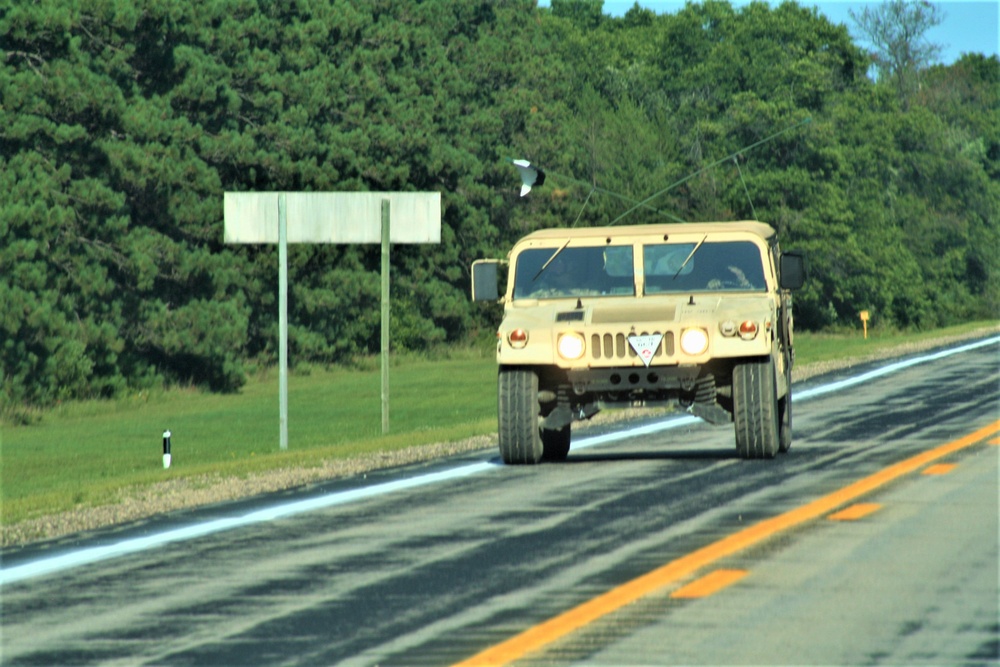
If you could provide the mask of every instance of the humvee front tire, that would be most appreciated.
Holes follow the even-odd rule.
[[[733,368],[733,396],[736,445],[739,456],[745,459],[773,458],[778,452],[780,443],[779,420],[779,412],[773,360],[769,357],[741,362]]]
[[[539,462],[543,455],[543,444],[540,436],[538,390],[538,375],[534,370],[517,367],[500,367],[498,378],[498,430],[499,448],[502,459],[506,464],[534,464]]]

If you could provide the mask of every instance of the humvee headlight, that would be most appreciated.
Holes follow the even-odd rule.
[[[528,341],[528,335],[526,331],[520,328],[518,328],[511,331],[507,336],[508,342],[513,349],[521,349],[525,347]]]
[[[583,338],[579,333],[572,332],[562,334],[558,337],[557,344],[557,350],[561,357],[568,360],[575,360],[581,358],[585,351],[585,343]]]
[[[686,354],[692,356],[697,356],[702,354],[708,349],[708,333],[703,329],[699,328],[685,329],[681,334],[680,339],[680,348]]]

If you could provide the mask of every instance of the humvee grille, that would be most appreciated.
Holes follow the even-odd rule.
[[[627,340],[628,334],[620,332],[616,333],[592,334],[590,347],[591,355],[594,360],[611,359],[623,360],[637,358],[637,354]],[[653,357],[674,356],[674,333],[669,331],[664,333],[660,344]],[[653,334],[661,333],[654,330]],[[647,335],[646,331],[640,335]]]

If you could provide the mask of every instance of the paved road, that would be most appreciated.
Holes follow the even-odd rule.
[[[51,558],[147,538],[156,546],[3,584],[1,662],[6,665],[448,665],[504,645],[524,664],[662,665],[683,664],[996,664],[1000,657],[998,526],[1000,430],[1000,344],[993,344],[907,368],[795,404],[796,441],[791,452],[769,462],[736,460],[731,429],[688,423],[574,451],[566,464],[504,468],[487,452],[245,503],[224,505],[3,556],[5,575]],[[260,522],[225,520],[313,497],[320,509]],[[158,544],[155,535],[210,523],[227,527],[194,539]],[[898,464],[950,443],[963,447],[901,469]],[[566,612],[602,608],[571,632]],[[721,582],[718,591],[685,589],[706,575]],[[800,397],[847,374],[795,386]],[[836,493],[873,478],[869,489],[845,500]],[[832,511],[860,505],[858,518],[830,520]],[[655,583],[617,607],[611,600],[650,582]],[[377,484],[400,487],[386,495],[365,492]],[[757,536],[737,548],[718,548],[752,534]],[[337,504],[321,501],[333,494],[353,500]],[[435,482],[408,486],[415,477]]]

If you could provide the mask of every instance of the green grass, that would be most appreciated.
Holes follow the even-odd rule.
[[[241,475],[274,468],[321,465],[321,461],[436,442],[451,442],[496,430],[496,366],[492,354],[467,352],[443,361],[404,361],[391,368],[389,384],[389,434],[381,434],[381,387],[379,371],[321,370],[289,374],[288,451],[279,451],[278,373],[251,379],[239,394],[223,395],[183,389],[140,395],[121,400],[72,402],[46,412],[37,424],[4,428],[0,438],[0,497],[3,525],[73,508],[113,502],[123,487],[148,485],[165,480],[209,474]],[[162,466],[162,432],[168,428],[172,433],[172,467],[165,471]]]
[[[251,379],[239,394],[221,395],[186,389],[146,393],[119,400],[70,402],[43,413],[37,423],[26,426],[5,426],[0,434],[0,521],[5,525],[82,506],[94,506],[115,501],[122,488],[150,485],[160,481],[214,474],[240,476],[269,469],[321,465],[323,461],[438,442],[451,442],[496,431],[496,368],[492,352],[466,350],[437,361],[410,359],[395,360],[390,373],[390,434],[381,435],[380,374],[376,364],[372,370],[313,370],[289,375],[289,450],[279,451],[277,374],[273,371]],[[835,334],[796,334],[797,364],[862,356],[905,344],[995,327],[997,323],[983,322],[936,331],[913,333],[871,331],[867,341],[859,331]],[[162,468],[162,433],[171,429],[173,464],[169,471]]]
[[[918,332],[907,332],[892,330],[869,329],[868,338],[865,339],[859,322],[858,330],[848,332],[826,333],[796,332],[795,337],[796,364],[806,364],[840,359],[861,358],[904,346],[924,341],[966,334],[998,326],[998,322],[974,322],[941,329]]]

